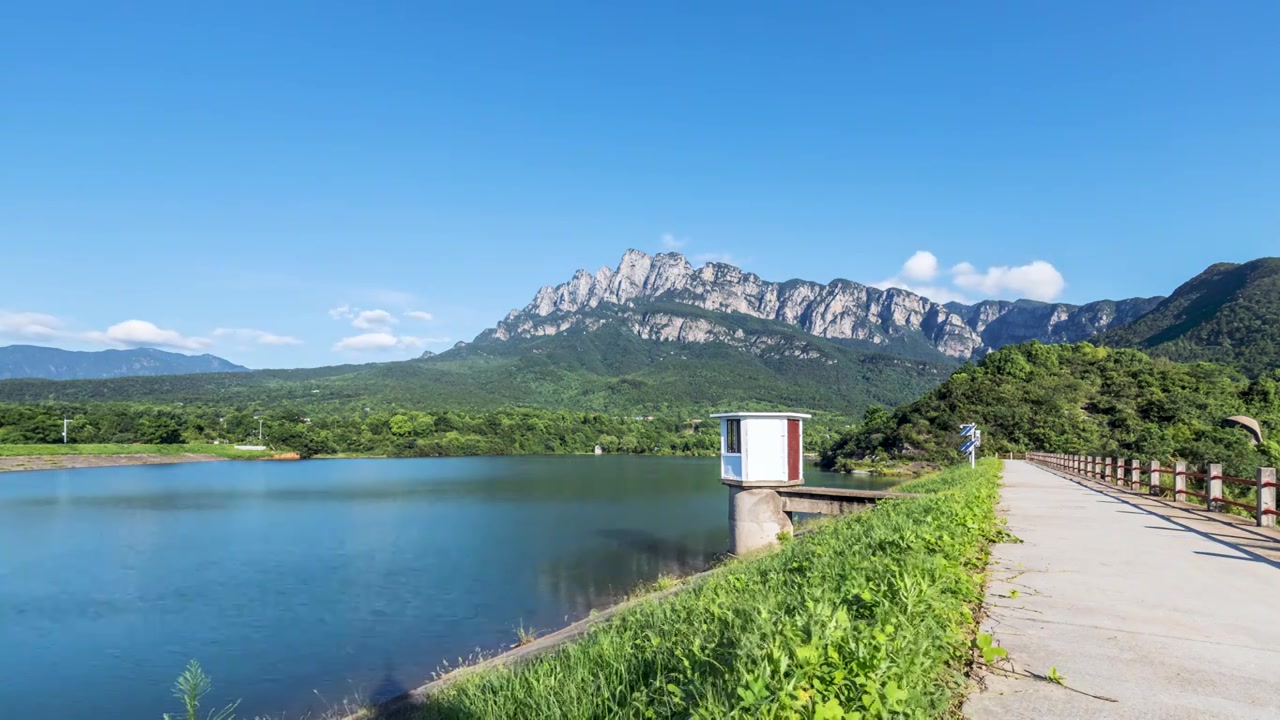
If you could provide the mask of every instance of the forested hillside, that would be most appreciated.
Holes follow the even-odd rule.
[[[42,404],[38,405],[0,405],[0,452],[5,446],[60,443],[63,417],[71,420],[68,430],[70,441],[77,444],[152,445],[231,443],[258,443],[261,429],[263,443],[278,451],[294,450],[306,457],[322,454],[425,456],[589,453],[598,445],[609,454],[715,455],[719,448],[719,423],[705,418],[670,415],[618,417],[604,414],[521,409],[474,413],[447,410],[428,412],[404,408],[367,409],[360,404],[341,405],[309,412],[292,405],[255,410],[202,405],[156,407],[132,403]],[[819,450],[831,442],[848,419],[825,415],[806,424],[806,451]]]
[[[1280,368],[1280,258],[1262,258],[1243,264],[1220,263],[1212,266],[1177,289],[1149,313],[1129,324],[1117,327],[1100,335],[1097,342],[1110,346],[1134,347],[1150,354],[1179,361],[1211,361],[1237,365],[1250,377],[1259,377]]]
[[[1230,471],[1251,473],[1253,468],[1280,462],[1280,449],[1274,434],[1280,431],[1280,372],[1250,381],[1233,368],[1209,363],[1181,364],[1153,358],[1134,350],[1097,347],[1088,343],[1052,346],[1032,343],[1004,348],[987,356],[978,365],[965,365],[941,386],[893,412],[871,409],[860,427],[844,434],[822,458],[829,467],[862,460],[913,458],[949,461],[959,460],[957,428],[964,422],[976,422],[984,429],[984,452],[1038,451],[1184,459],[1197,463],[1223,462]],[[1252,447],[1244,430],[1223,426],[1224,418],[1240,413],[1261,421],[1267,438],[1262,447]]]
[[[622,415],[662,413],[695,414],[720,409],[804,409],[856,415],[872,404],[897,405],[917,397],[946,377],[953,364],[885,355],[809,335],[784,323],[721,314],[718,322],[725,334],[694,343],[640,337],[622,323],[606,323],[596,328],[514,342],[477,343],[436,357],[402,362],[309,369],[85,381],[12,380],[0,382],[0,402],[18,403],[128,401],[156,404],[206,404],[232,408],[294,405],[309,412],[350,402],[380,409],[400,407],[426,411],[488,411],[516,406]]]

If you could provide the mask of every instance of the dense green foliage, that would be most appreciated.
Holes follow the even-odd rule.
[[[963,665],[968,655],[988,543],[996,534],[997,461],[987,460],[976,471],[958,467],[909,488],[928,496],[885,503],[869,512],[835,519],[768,555],[733,562],[679,595],[639,603],[565,647],[515,668],[482,671],[457,681],[429,700],[422,718],[751,718],[936,717],[950,709],[964,684]]]
[[[153,406],[134,403],[50,403],[38,405],[0,405],[0,454],[99,453],[112,446],[116,453],[194,452],[227,455],[229,444],[258,444],[261,419],[262,443],[277,451],[295,450],[305,457],[336,454],[418,456],[590,453],[598,443],[608,453],[712,455],[719,451],[719,423],[711,419],[672,414],[627,417],[530,409],[510,409],[478,413],[443,411],[431,413],[397,407],[374,409],[356,403],[315,408],[311,413],[290,404],[269,408],[192,405]],[[849,419],[827,413],[805,423],[805,452],[822,453]],[[62,445],[62,418],[72,419],[68,429],[70,445]]]
[[[1099,335],[1098,342],[1107,346],[1133,347],[1153,355],[1182,362],[1209,361],[1236,365],[1251,377],[1260,377],[1280,368],[1280,258],[1263,258],[1243,264],[1218,263],[1183,285],[1153,310],[1137,320]]]
[[[719,423],[693,423],[673,416],[615,417],[600,414],[557,412],[531,409],[502,410],[485,413],[440,412],[432,413],[399,409],[369,410],[353,405],[307,416],[287,407],[258,411],[197,405],[158,407],[124,403],[94,403],[82,405],[54,404],[35,406],[0,405],[0,446],[43,444],[50,448],[61,447],[62,417],[73,418],[68,435],[74,444],[115,443],[124,452],[135,452],[128,443],[191,448],[215,442],[257,444],[260,418],[264,443],[276,450],[295,450],[305,457],[338,453],[415,456],[590,453],[598,443],[609,453],[714,454],[719,448]],[[830,433],[820,423],[815,429],[815,442]]]
[[[958,428],[963,422],[977,422],[984,431],[984,452],[1014,452],[1033,451],[1186,460],[1196,464],[1223,462],[1228,472],[1252,476],[1254,468],[1280,462],[1280,448],[1273,439],[1280,430],[1280,372],[1250,381],[1231,368],[1208,363],[1182,364],[1149,357],[1137,351],[1096,347],[1090,344],[1044,345],[1035,342],[1001,349],[985,357],[979,365],[965,365],[943,385],[894,412],[869,410],[862,426],[841,436],[822,458],[825,465],[836,466],[845,460],[885,457],[957,460]],[[1224,418],[1239,414],[1255,417],[1261,423],[1268,438],[1260,448],[1252,446],[1245,431],[1223,426]]]
[[[855,415],[871,404],[894,405],[911,400],[941,381],[954,365],[878,354],[812,336],[784,323],[718,313],[718,322],[732,325],[754,344],[753,349],[722,343],[677,343],[642,339],[622,324],[610,323],[590,332],[568,332],[542,339],[480,342],[428,359],[326,368],[76,381],[9,380],[0,382],[0,402],[20,403],[125,401],[168,404],[184,403],[231,407],[291,405],[312,416],[329,405],[358,404],[378,409],[395,406],[423,410],[489,411],[516,406],[618,415],[659,414],[699,415],[714,410],[779,409],[827,411]]]

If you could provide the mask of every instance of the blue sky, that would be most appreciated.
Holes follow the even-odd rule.
[[[1280,253],[1280,2],[835,3],[260,3],[20,3],[5,9],[0,35],[0,344],[22,342],[88,349],[143,343],[186,351],[205,350],[257,368],[405,358],[470,338],[576,269],[613,265],[629,246],[652,252],[675,246],[695,260],[728,259],[768,279],[848,279],[909,285],[937,298],[1038,296],[1071,302],[1165,293],[1209,264]]]

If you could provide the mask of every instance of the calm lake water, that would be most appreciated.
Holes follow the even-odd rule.
[[[716,460],[612,457],[498,458],[338,460],[294,463],[232,462],[0,474],[0,706],[11,717],[48,717],[59,706],[85,717],[152,718],[177,709],[169,694],[172,681],[191,657],[199,660],[214,680],[216,701],[242,698],[241,715],[303,712],[354,694],[381,699],[417,686],[445,662],[514,642],[517,626],[556,629],[661,574],[696,572],[727,548],[727,491],[718,482]],[[809,483],[884,489],[887,480],[823,474],[811,469]]]

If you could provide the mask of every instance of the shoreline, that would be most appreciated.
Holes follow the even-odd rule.
[[[574,702],[579,710],[564,715],[614,715],[638,696],[637,687],[674,688],[683,693],[710,687],[726,690],[741,682],[738,671],[758,665],[740,656],[751,652],[760,657],[787,651],[757,642],[722,649],[705,663],[686,663],[683,676],[678,665],[654,660],[684,657],[682,648],[721,647],[706,641],[731,630],[751,638],[773,638],[782,620],[797,627],[827,625],[832,638],[823,640],[829,653],[859,640],[878,643],[887,654],[894,648],[884,632],[867,639],[854,632],[846,606],[853,595],[859,620],[900,627],[928,661],[924,667],[892,680],[900,688],[928,688],[927,694],[903,698],[933,718],[959,706],[968,692],[973,639],[978,626],[972,590],[982,584],[997,523],[999,465],[986,460],[977,470],[955,465],[916,486],[925,496],[916,503],[889,503],[852,524],[823,524],[824,534],[810,544],[782,543],[768,551],[695,574],[674,587],[619,603],[534,641],[462,667],[445,668],[421,686],[396,697],[336,715],[344,720],[407,720],[433,708],[453,717],[481,711],[485,716],[546,717]],[[879,587],[885,577],[910,570],[941,603],[949,619],[946,628],[921,621],[936,610],[931,603],[901,603],[900,593],[868,593],[864,587]],[[904,522],[937,532],[948,541],[936,548],[884,546],[869,541],[898,535]],[[574,688],[589,691],[605,678],[627,687],[616,697],[574,694]],[[814,582],[821,603],[772,590],[794,590],[793,578]],[[843,706],[874,704],[857,684],[846,683]],[[827,565],[857,560],[858,572],[846,576],[825,571]],[[707,613],[706,608],[731,607],[737,602],[746,608],[740,614]],[[833,678],[828,687],[839,686],[844,673],[822,671]],[[954,518],[972,515],[977,522],[956,526]],[[911,562],[914,558],[939,556],[948,562]],[[695,587],[705,588],[694,598],[680,592]],[[829,617],[833,606],[844,627]],[[662,610],[650,603],[674,603]],[[937,682],[943,672],[951,681]]]
[[[64,454],[0,456],[0,473],[7,473],[126,466],[225,461],[230,459],[203,453],[158,454],[136,453],[132,454]]]
[[[346,715],[339,715],[337,720],[406,720],[426,703],[432,694],[474,673],[504,667],[516,666],[558,649],[581,638],[596,625],[609,621],[617,614],[647,601],[659,601],[692,588],[723,568],[726,563],[720,562],[698,572],[673,579],[674,586],[620,599],[604,608],[591,611],[587,616],[538,637],[527,644],[508,647],[494,655],[478,658],[474,661],[433,675],[419,686],[400,695],[370,704]]]
[[[597,625],[610,621],[619,613],[649,601],[660,601],[693,588],[736,561],[758,559],[778,551],[781,546],[774,546],[736,557],[726,553],[703,569],[683,576],[667,576],[674,584],[670,587],[645,591],[643,587],[599,609],[592,609],[586,616],[537,637],[527,644],[508,646],[492,655],[481,655],[461,665],[435,672],[418,686],[399,695],[365,705],[355,711],[337,714],[335,720],[407,720],[428,701],[431,695],[474,673],[505,667],[514,667],[556,650],[583,637]],[[796,527],[795,537],[802,537],[826,523],[811,520]]]
[[[204,452],[164,453],[59,453],[0,456],[0,474],[50,470],[86,469],[92,468],[241,460],[294,461],[301,459],[296,452],[283,451],[242,457],[230,457]],[[437,459],[471,457],[592,457],[592,453],[559,453],[491,455],[410,456],[343,454],[313,456],[311,460],[394,459]],[[691,455],[624,454],[613,454],[612,457],[640,457],[705,458],[712,456]]]

